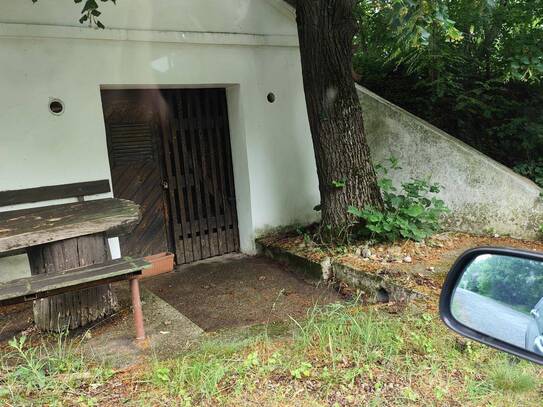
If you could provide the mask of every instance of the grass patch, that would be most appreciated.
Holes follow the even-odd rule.
[[[42,342],[38,345],[29,345],[25,336],[14,338],[9,342],[9,351],[2,354],[0,358],[0,401],[9,406],[40,405],[64,405],[67,401],[71,403],[75,402],[82,405],[93,405],[94,401],[92,393],[107,382],[114,375],[114,371],[105,366],[92,363],[80,352],[79,346],[80,342],[68,339],[66,334],[55,335],[56,340],[52,342]]]
[[[522,367],[517,367],[517,359],[513,359],[509,360],[502,360],[493,367],[490,378],[492,385],[498,390],[520,393],[532,390],[536,388],[536,379],[527,371]]]
[[[259,405],[459,405],[539,405],[542,374],[540,367],[455,336],[442,325],[437,316],[412,306],[400,314],[389,314],[386,307],[368,308],[353,304],[334,304],[311,309],[303,321],[292,321],[282,336],[270,336],[265,329],[246,329],[242,334],[227,332],[202,342],[189,352],[168,360],[156,361],[142,366],[120,386],[116,373],[86,360],[64,341],[55,349],[28,348],[22,343],[22,353],[14,347],[8,363],[2,356],[0,400],[12,405],[41,404],[103,404],[117,393],[126,392],[114,400],[133,405],[244,405],[248,403]]]
[[[284,400],[295,395],[293,402],[321,405],[357,405],[364,403],[371,405],[443,405],[460,403],[464,405],[538,405],[541,375],[539,367],[475,343],[459,339],[443,327],[437,316],[413,307],[398,315],[391,315],[384,309],[365,308],[354,304],[334,304],[329,306],[312,308],[304,321],[292,321],[292,329],[286,337],[270,338],[264,335],[256,336],[250,341],[222,344],[217,352],[209,351],[214,347],[204,344],[199,351],[174,360],[158,363],[155,370],[168,366],[170,376],[154,387],[154,391],[188,395],[193,404],[215,402],[234,404],[248,400]],[[224,346],[232,352],[224,352]]]

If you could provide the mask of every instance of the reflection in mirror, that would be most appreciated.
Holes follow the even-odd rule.
[[[454,291],[451,302],[451,310],[455,319],[464,325],[481,333],[543,356],[543,263],[538,261],[510,256],[489,254],[484,254],[477,257],[467,266]]]

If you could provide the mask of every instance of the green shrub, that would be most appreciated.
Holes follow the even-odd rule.
[[[392,157],[388,161],[388,166],[376,165],[377,172],[383,173],[378,182],[382,193],[384,204],[384,210],[380,210],[373,207],[368,207],[361,209],[351,206],[348,211],[359,220],[355,228],[355,233],[362,237],[368,237],[379,240],[394,241],[405,239],[420,241],[434,234],[441,229],[439,223],[441,215],[449,211],[443,201],[434,196],[440,192],[441,186],[435,183],[430,183],[426,180],[413,179],[401,185],[401,191],[394,187],[391,179],[387,177],[390,171],[400,169],[396,158]]]
[[[539,160],[535,161],[524,162],[519,164],[514,167],[514,171],[532,180],[539,186],[543,188],[543,160]]]

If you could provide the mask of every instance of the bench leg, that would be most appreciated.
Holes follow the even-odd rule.
[[[136,340],[144,340],[145,338],[144,323],[143,318],[142,307],[140,297],[139,280],[134,278],[130,280],[131,295],[134,318],[136,333]]]

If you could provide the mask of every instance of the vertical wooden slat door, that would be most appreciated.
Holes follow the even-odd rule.
[[[157,107],[162,102],[160,92],[153,90],[106,90],[101,92],[106,128],[114,197],[131,200],[139,204],[142,212],[142,219],[131,234],[120,238],[122,255],[144,256],[167,251],[174,246],[169,240],[169,222],[167,198],[163,188],[164,184],[160,130],[160,120]]]
[[[225,89],[186,89],[166,91],[170,111],[163,116],[170,116],[169,137],[164,143],[168,171],[170,179],[170,187],[173,228],[176,232],[177,261],[187,263],[206,258],[238,251],[239,245],[236,205]]]
[[[169,250],[175,250],[177,263],[182,264],[228,253],[239,251],[239,238],[226,96],[225,89],[172,89],[168,90],[103,90],[102,95],[114,194],[117,197],[133,200],[142,207],[142,220],[133,233],[120,240],[122,252],[127,255],[147,255]]]

